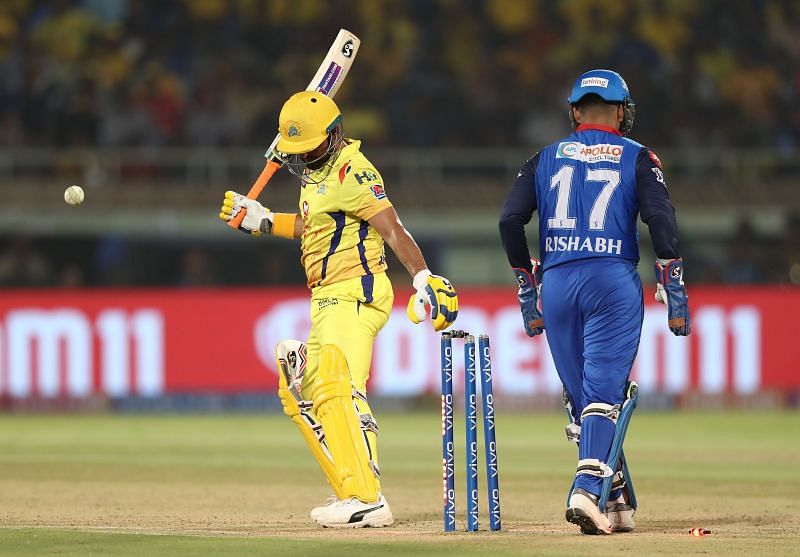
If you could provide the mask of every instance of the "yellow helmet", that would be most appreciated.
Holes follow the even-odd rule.
[[[315,91],[303,91],[293,95],[284,103],[279,116],[279,130],[280,138],[277,145],[277,151],[288,154],[303,154],[311,151],[321,144],[341,121],[341,113],[334,101],[322,93]]]

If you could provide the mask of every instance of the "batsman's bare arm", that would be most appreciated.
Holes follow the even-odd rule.
[[[389,207],[370,218],[368,222],[380,235],[389,246],[413,278],[420,272],[428,268],[421,251],[413,238],[401,222],[397,213],[393,207]]]
[[[412,322],[419,323],[426,319],[429,311],[435,331],[441,331],[452,325],[458,315],[458,298],[455,290],[446,278],[431,273],[417,244],[402,224],[394,208],[388,207],[368,220],[369,225],[373,227],[390,247],[413,278],[412,283],[416,291],[409,300],[407,307],[407,315]]]

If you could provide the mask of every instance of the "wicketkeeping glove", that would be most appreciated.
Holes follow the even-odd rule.
[[[272,213],[258,202],[238,193],[231,191],[227,191],[225,195],[219,216],[223,221],[227,222],[236,217],[242,209],[246,209],[246,214],[238,229],[255,236],[271,232],[271,221]]]
[[[427,269],[417,274],[414,278],[414,285],[416,292],[409,300],[407,308],[407,314],[410,320],[417,325],[426,319],[429,312],[435,331],[441,331],[451,326],[456,319],[458,312],[458,297],[450,282],[446,278],[432,274]]]
[[[675,336],[688,336],[691,331],[687,292],[683,280],[683,264],[682,259],[658,259],[655,264],[655,271],[657,283],[655,297],[656,301],[667,305],[668,313],[668,326]]]
[[[544,322],[540,307],[541,279],[541,264],[539,260],[535,259],[531,259],[532,267],[531,273],[524,269],[518,268],[513,269],[519,285],[518,298],[524,323],[525,330],[527,335],[532,337],[541,334],[544,330]]]

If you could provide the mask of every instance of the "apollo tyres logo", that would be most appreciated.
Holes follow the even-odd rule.
[[[620,163],[622,154],[624,149],[622,145],[608,144],[602,144],[588,145],[578,142],[562,142],[558,144],[556,151],[556,158],[564,158],[581,161],[586,163],[605,162]]]

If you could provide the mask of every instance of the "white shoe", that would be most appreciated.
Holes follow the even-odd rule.
[[[313,508],[310,513],[310,518],[315,521],[324,513],[326,509],[335,503],[339,501],[338,497],[335,495],[331,495],[326,501],[324,505]]]
[[[339,528],[378,527],[390,526],[393,522],[393,517],[387,501],[381,494],[377,502],[369,503],[362,502],[355,497],[336,501],[326,507],[320,507],[321,511],[316,518],[317,523],[322,527]]]
[[[581,527],[581,532],[585,534],[612,534],[612,526],[608,517],[599,511],[598,504],[598,498],[590,493],[580,488],[576,488],[570,498],[568,507],[565,517],[567,521],[576,524]]]
[[[613,532],[629,532],[634,530],[635,524],[633,517],[635,509],[621,500],[607,504],[606,509],[606,515],[611,523]]]

